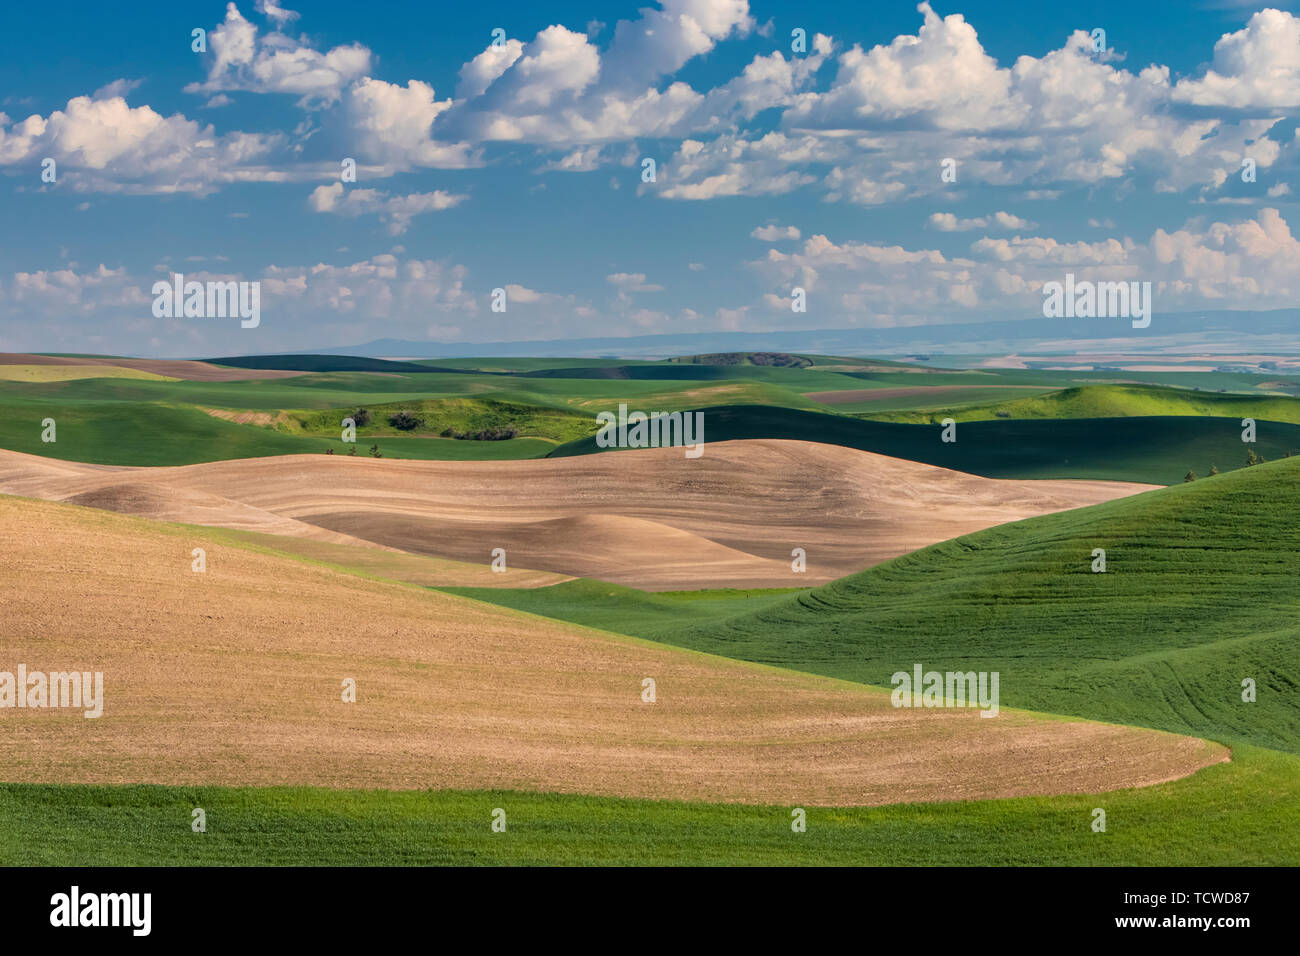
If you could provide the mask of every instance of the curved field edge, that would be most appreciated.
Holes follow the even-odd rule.
[[[1294,618],[1300,595],[1300,463],[1290,459],[1089,507],[1003,525],[921,549],[821,587],[785,595],[772,592],[712,592],[687,600],[675,594],[646,595],[580,580],[529,592],[455,589],[459,593],[526,611],[744,659],[888,688],[893,674],[921,663],[927,671],[999,671],[1003,704],[1300,753],[1300,675],[1296,669]],[[1256,682],[1257,700],[1248,704],[1241,698],[1246,677]],[[1106,573],[1091,571],[1098,547],[1107,553]]]
[[[1226,757],[1223,747],[1192,738],[1006,711],[994,722],[972,713],[908,714],[891,709],[887,692],[544,621],[407,584],[377,582],[188,535],[185,529],[69,505],[3,497],[0,508],[11,549],[6,657],[47,667],[101,670],[113,683],[110,719],[89,727],[75,719],[7,717],[17,736],[0,736],[8,780],[47,783],[424,788],[507,788],[661,799],[763,803],[797,800],[828,807],[1106,790],[1171,780]],[[338,704],[339,678],[345,674],[370,691],[363,706]],[[647,673],[660,683],[659,707],[646,708],[639,695]],[[83,584],[71,602],[61,575],[49,569],[75,568]],[[193,575],[188,562],[195,544],[207,551],[207,572]],[[147,652],[134,635],[150,635]]]
[[[961,803],[898,804],[868,808],[806,808],[807,832],[791,832],[791,807],[630,800],[505,791],[356,791],[307,788],[119,787],[0,784],[0,865],[946,865],[1231,866],[1300,865],[1300,757],[1242,745],[1231,760],[1171,783],[1098,795],[1017,798]],[[507,831],[491,832],[491,814],[497,807],[506,811]],[[190,830],[195,807],[206,811],[206,833]],[[1091,831],[1095,808],[1107,811],[1106,833]]]
[[[1111,502],[1007,524],[932,546],[744,615],[653,635],[672,643],[881,686],[916,661],[936,670],[1001,670],[1003,702],[1016,706],[1298,752],[1300,744],[1300,674],[1296,670],[1294,615],[1300,604],[1300,555],[1296,514],[1300,512],[1300,461],[1290,459]],[[1256,681],[1258,698],[1249,705],[1242,700],[1243,679]],[[1097,547],[1106,551],[1107,572],[1091,572]]]
[[[958,423],[954,442],[942,442],[940,426],[881,421],[771,406],[732,405],[702,408],[706,456],[708,443],[745,439],[788,439],[838,445],[992,478],[1103,479],[1166,485],[1181,483],[1189,470],[1205,477],[1214,466],[1222,473],[1245,466],[1249,449],[1269,460],[1300,452],[1300,425],[1260,420],[1257,424],[1257,443],[1243,445],[1241,419],[1185,416],[1037,419],[1002,419]],[[619,449],[600,449],[592,437],[557,446],[546,457],[618,453]]]

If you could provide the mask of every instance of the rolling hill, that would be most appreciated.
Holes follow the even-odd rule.
[[[987,529],[924,549],[809,591],[762,603],[761,609],[695,624],[686,613],[676,629],[667,625],[664,614],[630,616],[631,630],[685,647],[887,687],[892,674],[921,661],[929,670],[1000,670],[1004,699],[1018,705],[1300,752],[1300,659],[1295,621],[1300,602],[1300,460],[1292,458],[1107,503]],[[1256,681],[1257,702],[1243,702],[1243,679]],[[1093,573],[1094,549],[1106,550],[1106,572]],[[551,588],[536,592],[532,610],[542,610]],[[563,592],[554,592],[554,608],[562,607]],[[596,596],[583,603],[591,614]]]
[[[0,491],[179,521],[298,536],[359,540],[414,553],[487,564],[496,548],[504,549],[510,565],[626,583],[650,590],[729,586],[799,586],[827,581],[928,544],[995,524],[1135,493],[1144,487],[1120,483],[992,480],[833,446],[799,442],[736,442],[713,445],[702,459],[685,460],[678,449],[648,449],[629,454],[511,462],[425,462],[319,455],[267,457],[170,468],[104,468],[0,451]],[[795,548],[806,553],[806,572],[791,567]]]
[[[887,694],[815,676],[750,665],[553,622],[416,587],[363,577],[210,538],[202,530],[54,503],[5,497],[0,498],[1,569],[6,585],[5,659],[25,662],[30,672],[85,671],[102,673],[101,715],[87,721],[80,706],[9,711],[0,744],[3,779],[32,783],[280,785],[402,789],[507,789],[720,802],[861,805],[1110,790],[1177,779],[1229,758],[1226,749],[1200,739],[1003,709],[993,721],[970,709],[925,714],[893,708]],[[205,550],[205,572],[191,568],[194,548]],[[653,703],[642,698],[646,677],[658,685]]]
[[[1277,396],[1251,396],[1149,386],[1096,385],[1075,387],[1045,394],[984,404],[873,414],[874,419],[918,423],[937,423],[947,416],[961,422],[1000,418],[1023,419],[1082,419],[1142,416],[1185,416],[1251,418],[1261,421],[1300,424],[1300,398]]]
[[[956,443],[942,443],[940,426],[875,421],[788,408],[734,405],[704,408],[705,440],[710,443],[744,439],[790,439],[835,444],[988,477],[1007,478],[1091,478],[1167,485],[1181,482],[1189,469],[1204,476],[1215,465],[1223,472],[1244,466],[1248,449],[1270,460],[1300,451],[1300,425],[1260,421],[1255,445],[1242,444],[1240,419],[1179,416],[1151,417],[972,421],[958,425]],[[592,438],[568,443],[551,451],[548,458],[603,453]]]

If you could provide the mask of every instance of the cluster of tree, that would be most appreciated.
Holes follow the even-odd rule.
[[[519,434],[518,429],[512,426],[494,426],[474,432],[462,432],[450,426],[441,432],[441,436],[460,440],[497,441],[515,438]]]
[[[396,412],[389,416],[389,424],[393,427],[405,431],[412,431],[425,425],[426,420],[408,411],[402,410]]]
[[[672,362],[678,363],[723,366],[729,366],[751,364],[756,366],[801,368],[812,366],[812,360],[786,353],[768,352],[732,352],[730,353],[713,353],[696,355],[671,359]]]
[[[1259,464],[1264,463],[1268,460],[1257,454],[1254,449],[1247,449],[1246,466],[1253,466]],[[1189,470],[1185,476],[1184,481],[1189,482],[1197,480],[1198,477],[1194,471]],[[1211,476],[1219,474],[1219,469],[1213,464],[1208,474]],[[1291,453],[1287,452],[1283,454],[1285,458],[1291,457]]]

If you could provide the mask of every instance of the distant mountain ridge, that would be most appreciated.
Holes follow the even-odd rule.
[[[1226,311],[1155,315],[1149,329],[1133,329],[1125,319],[1033,319],[872,329],[863,328],[746,332],[714,332],[471,343],[439,343],[383,338],[352,346],[311,349],[314,353],[393,358],[546,357],[664,358],[705,353],[750,352],[856,355],[867,354],[1045,352],[1141,352],[1180,348],[1226,352],[1300,352],[1300,308],[1264,312]]]

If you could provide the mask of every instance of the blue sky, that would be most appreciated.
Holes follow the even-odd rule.
[[[239,3],[76,4],[8,10],[0,55],[0,350],[93,351],[156,355],[230,354],[334,347],[391,337],[436,342],[941,324],[1005,317],[1041,323],[1042,284],[1064,275],[1153,282],[1156,312],[1295,306],[1300,283],[1296,125],[1300,107],[1300,21],[1290,8],[1221,3],[936,4],[674,0],[661,4],[291,4]],[[190,278],[261,281],[262,323],[254,330],[226,320],[154,318],[150,286],[176,271]],[[343,157],[358,161],[357,182],[339,182]],[[807,312],[790,311],[793,287],[807,290]],[[507,311],[490,311],[492,289],[507,289]],[[941,181],[943,159],[957,159],[957,182]],[[192,29],[205,29],[207,52],[191,51]],[[642,182],[642,159],[655,159],[656,182]],[[1256,161],[1255,182],[1241,180],[1241,159]],[[1107,51],[1092,50],[1092,29],[1105,29]],[[791,50],[793,29],[806,31],[806,51]],[[56,182],[41,181],[44,159],[55,160]]]

